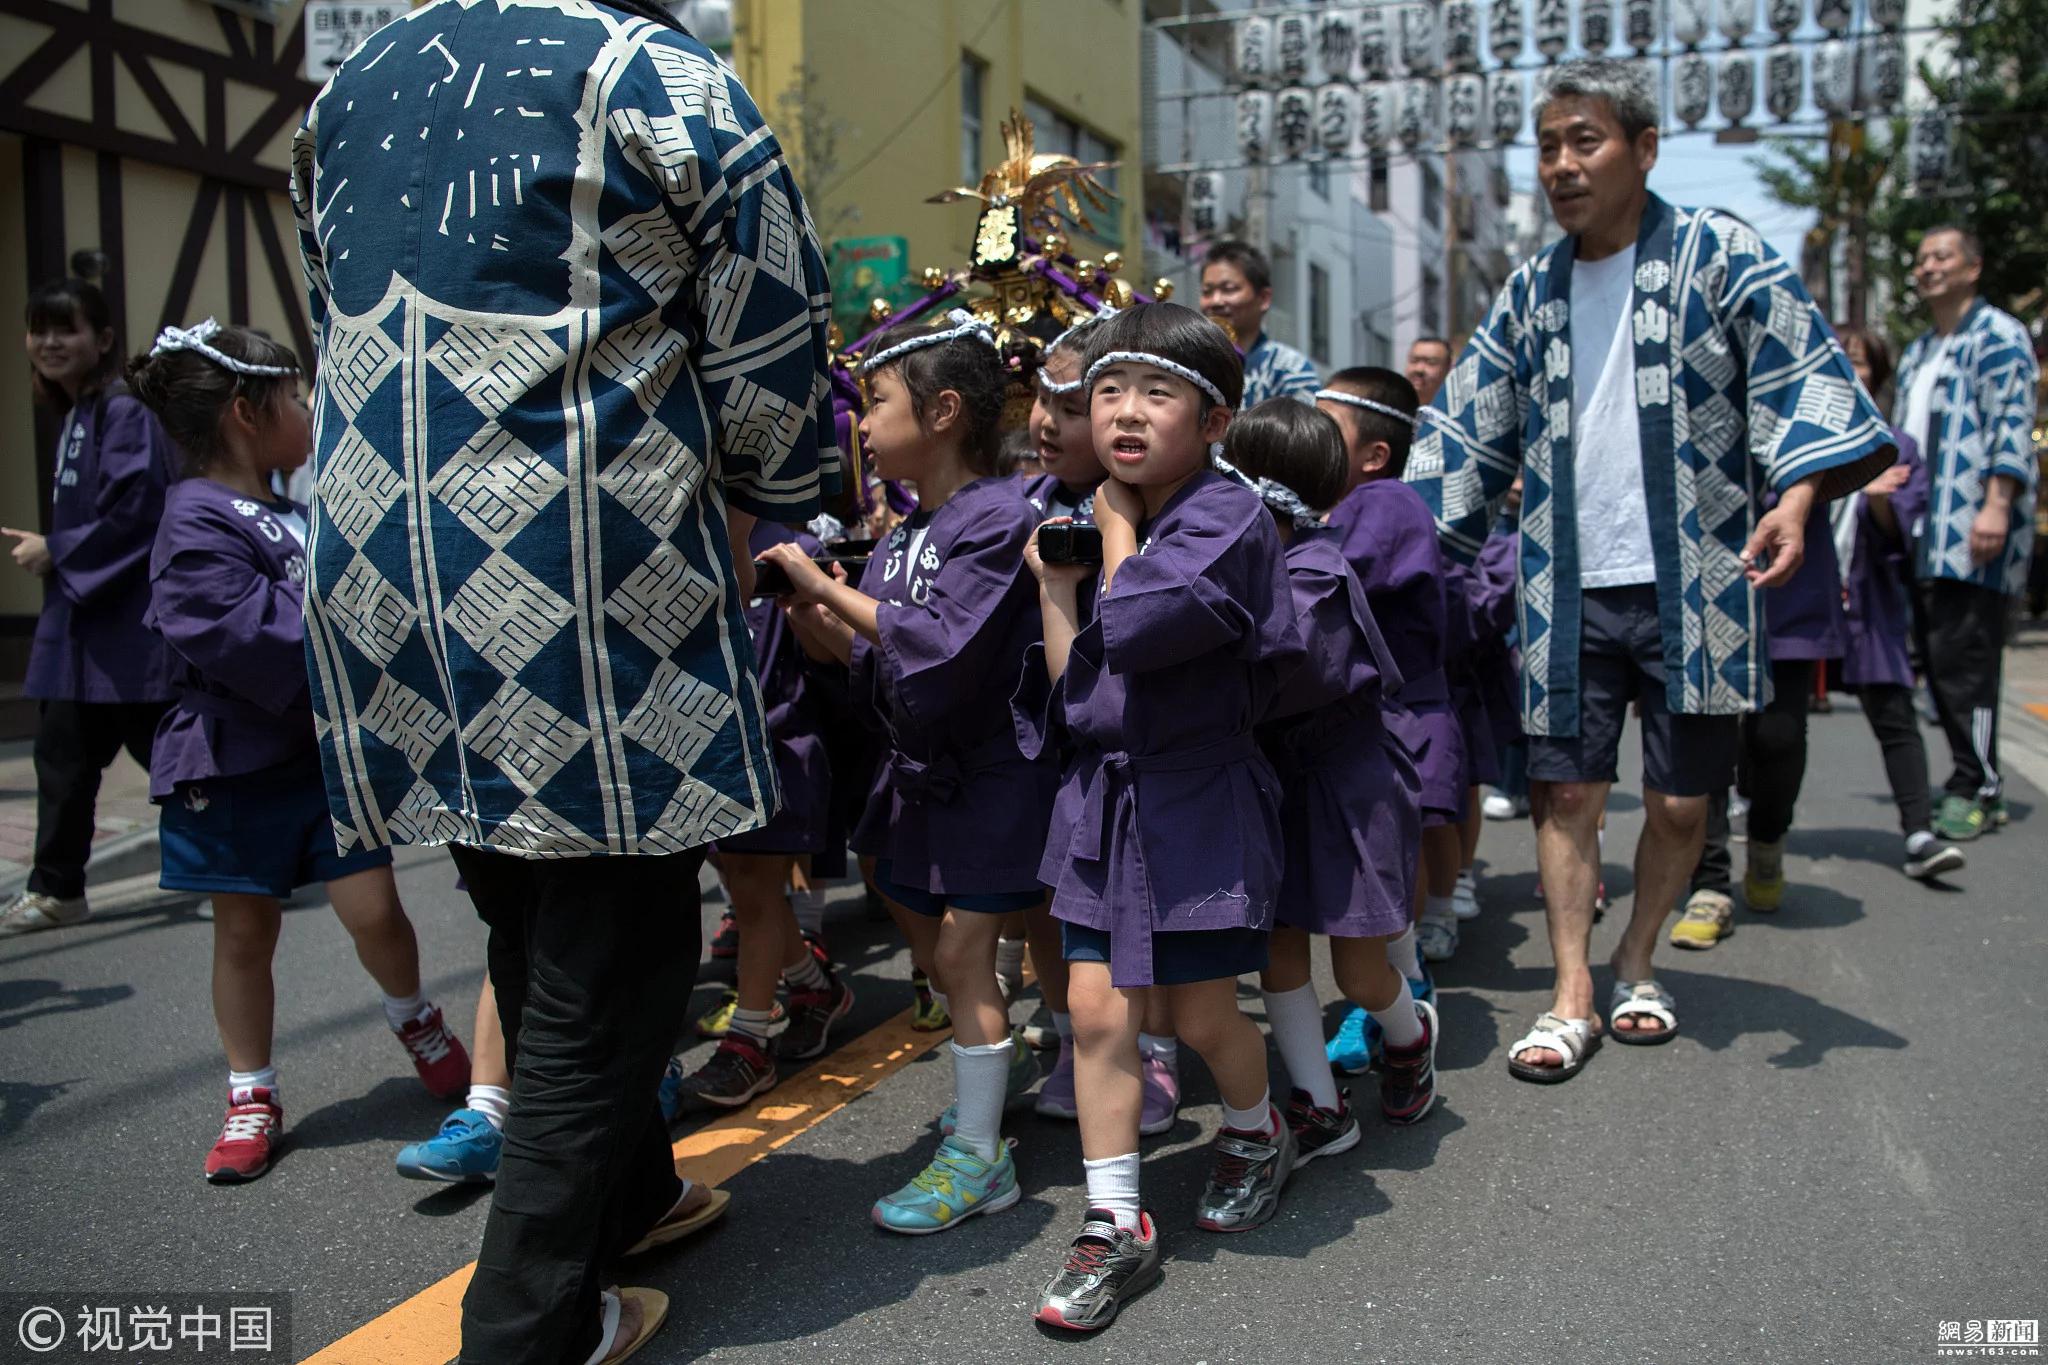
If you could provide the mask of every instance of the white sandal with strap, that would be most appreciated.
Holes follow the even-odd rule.
[[[1663,1044],[1677,1035],[1676,999],[1653,978],[1634,982],[1616,981],[1610,1004],[1609,1018],[1616,1041],[1627,1045],[1646,1046]],[[1621,1029],[1617,1022],[1624,1018],[1647,1018],[1657,1022],[1661,1028],[1647,1031],[1636,1028]]]
[[[1541,1084],[1556,1084],[1570,1079],[1578,1073],[1601,1042],[1601,1035],[1592,1031],[1590,1019],[1566,1019],[1552,1012],[1544,1012],[1529,1033],[1511,1045],[1508,1051],[1508,1066],[1512,1075],[1519,1079]],[[1551,1066],[1521,1061],[1518,1055],[1533,1048],[1554,1051],[1563,1060],[1561,1065]]]

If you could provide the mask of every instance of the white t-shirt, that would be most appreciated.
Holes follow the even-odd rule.
[[[1570,342],[1572,354],[1573,465],[1580,578],[1583,588],[1594,589],[1654,582],[1655,578],[1638,424],[1632,330],[1630,326],[1635,250],[1633,246],[1603,260],[1575,262],[1570,287]]]
[[[1914,439],[1923,456],[1929,453],[1928,438],[1935,388],[1946,365],[1947,355],[1954,338],[1941,338],[1933,348],[1933,353],[1927,357],[1916,371],[1913,382],[1906,395],[1903,430]]]

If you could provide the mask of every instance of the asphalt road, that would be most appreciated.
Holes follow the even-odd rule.
[[[2048,961],[2038,789],[2014,781],[2015,825],[1978,843],[1950,887],[1924,889],[1893,870],[1897,839],[1876,749],[1852,702],[1813,720],[1813,761],[1788,859],[1794,887],[1775,919],[1739,914],[1739,933],[1709,954],[1661,953],[1659,976],[1678,998],[1683,1036],[1662,1049],[1605,1048],[1570,1085],[1536,1088],[1510,1079],[1501,1051],[1548,1001],[1528,825],[1489,825],[1481,852],[1484,913],[1442,973],[1444,1103],[1421,1127],[1397,1132],[1372,1119],[1360,1149],[1306,1169],[1267,1228],[1229,1239],[1195,1232],[1191,1213],[1219,1110],[1198,1062],[1185,1061],[1189,1100],[1174,1131],[1150,1144],[1144,1179],[1169,1244],[1166,1282],[1107,1334],[1077,1343],[1044,1336],[1025,1316],[1083,1210],[1075,1129],[1020,1113],[1013,1123],[1026,1200],[936,1238],[896,1239],[869,1226],[868,1204],[919,1168],[950,1078],[942,1053],[930,1054],[730,1181],[735,1209],[723,1227],[642,1266],[632,1278],[675,1296],[672,1324],[640,1360],[1003,1361],[1784,1362],[1932,1362],[1941,1321],[2048,1317],[2043,998]],[[289,911],[278,960],[278,1059],[293,1144],[271,1176],[247,1188],[209,1188],[199,1170],[220,1118],[223,1066],[208,1007],[209,928],[185,901],[118,908],[85,928],[0,943],[0,1137],[6,1236],[0,1292],[289,1291],[302,1357],[471,1261],[486,1205],[481,1193],[425,1187],[393,1176],[394,1148],[433,1131],[444,1110],[415,1083],[336,921],[316,900]],[[443,855],[414,849],[400,859],[432,993],[467,1035],[483,941]],[[827,928],[862,997],[851,1031],[872,1027],[908,1004],[906,956],[844,893]],[[1625,911],[1640,804],[1618,795],[1610,815],[1606,879]],[[1619,930],[1612,914],[1595,939],[1602,960]],[[16,1359],[10,1324],[0,1324],[0,1360]]]

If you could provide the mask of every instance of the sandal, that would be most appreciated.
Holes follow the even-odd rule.
[[[678,1212],[697,1185],[685,1179],[683,1193],[669,1213],[623,1254],[627,1257],[638,1255],[675,1242],[698,1231],[716,1221],[726,1213],[731,1201],[730,1191],[704,1186],[708,1200],[686,1212]]]
[[[1609,1015],[1611,1030],[1617,1042],[1634,1046],[1660,1045],[1671,1040],[1678,1032],[1674,997],[1652,978],[1633,983],[1617,980],[1611,998]],[[1621,1029],[1617,1024],[1622,1018],[1646,1018],[1656,1021],[1661,1027],[1655,1030]]]
[[[602,1292],[601,1300],[601,1338],[587,1365],[615,1365],[636,1353],[660,1330],[668,1313],[670,1300],[664,1292],[648,1288],[614,1288]],[[624,1308],[629,1303],[639,1310],[640,1320],[634,1336],[622,1340],[621,1331],[625,1317]]]
[[[1601,1044],[1602,1035],[1593,1031],[1591,1021],[1587,1019],[1565,1019],[1552,1012],[1544,1012],[1530,1031],[1509,1047],[1508,1068],[1515,1078],[1540,1084],[1561,1083],[1575,1076]],[[1519,1053],[1537,1048],[1555,1051],[1563,1060],[1562,1065],[1548,1066],[1519,1060]]]

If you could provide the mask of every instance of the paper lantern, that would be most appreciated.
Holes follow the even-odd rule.
[[[1264,91],[1248,90],[1238,94],[1235,107],[1237,139],[1244,160],[1256,163],[1264,160],[1271,145],[1273,109],[1272,95]]]
[[[1672,85],[1673,114],[1687,127],[1697,126],[1705,117],[1711,108],[1714,82],[1712,68],[1708,58],[1697,53],[1690,53],[1678,59],[1673,68]]]
[[[1590,56],[1604,55],[1611,47],[1614,39],[1613,0],[1580,0],[1580,23],[1581,45]]]
[[[1742,123],[1753,110],[1755,99],[1755,64],[1748,54],[1733,53],[1722,56],[1718,79],[1719,113],[1730,125]]]
[[[1720,32],[1731,42],[1738,43],[1753,31],[1755,22],[1756,0],[1718,0],[1718,16]]]
[[[1676,43],[1689,48],[1698,45],[1706,36],[1710,28],[1710,0],[1671,0],[1670,13],[1671,38]]]
[[[1248,85],[1261,85],[1271,80],[1273,71],[1273,30],[1271,20],[1261,17],[1251,17],[1239,21],[1235,30],[1235,66],[1239,80]]]
[[[1800,51],[1788,46],[1779,46],[1770,50],[1765,60],[1765,78],[1764,105],[1770,115],[1779,122],[1789,121],[1795,116],[1802,102],[1804,78],[1804,65]]]
[[[1409,4],[1400,9],[1400,54],[1403,73],[1410,76],[1434,76],[1439,66],[1436,15],[1427,5]]]
[[[1524,44],[1524,14],[1521,0],[1491,0],[1488,15],[1488,29],[1489,49],[1496,60],[1503,65],[1510,65],[1521,57]]]
[[[1305,87],[1288,87],[1281,90],[1274,99],[1272,145],[1279,155],[1288,160],[1297,160],[1313,146],[1315,104],[1313,95]]]
[[[1819,27],[1832,34],[1843,34],[1850,26],[1853,15],[1853,0],[1814,0],[1814,18]]]
[[[1302,14],[1289,14],[1274,20],[1274,74],[1277,81],[1284,84],[1294,84],[1306,81],[1310,74],[1311,35],[1308,17]]]
[[[1316,57],[1323,78],[1326,82],[1353,81],[1358,49],[1358,13],[1350,9],[1332,9],[1317,17],[1315,32]]]
[[[1866,36],[1861,44],[1862,70],[1859,82],[1859,102],[1866,111],[1883,114],[1897,111],[1904,97],[1906,84],[1906,57],[1903,39],[1896,34],[1886,33]]]
[[[1376,150],[1385,148],[1391,140],[1395,116],[1395,96],[1392,88],[1388,82],[1369,82],[1360,88],[1359,139],[1366,148]]]
[[[1656,42],[1658,26],[1658,0],[1625,0],[1623,12],[1623,37],[1626,44],[1639,55],[1647,53]]]
[[[1765,0],[1765,21],[1770,31],[1780,39],[1787,38],[1797,30],[1803,17],[1802,0]]]
[[[1391,43],[1385,8],[1376,6],[1360,12],[1358,26],[1358,64],[1362,78],[1369,80],[1385,80],[1391,73],[1392,60]]]
[[[1546,57],[1553,59],[1565,51],[1569,44],[1570,32],[1569,0],[1535,0],[1533,31],[1537,50]]]
[[[1493,140],[1498,145],[1508,145],[1520,140],[1526,117],[1525,85],[1521,73],[1513,70],[1497,70],[1488,77],[1489,119]]]
[[[1481,58],[1478,5],[1472,0],[1447,0],[1442,9],[1442,32],[1444,68],[1451,73],[1470,73],[1479,71]]]
[[[1938,189],[1949,179],[1951,154],[1948,126],[1945,119],[1936,113],[1921,117],[1914,123],[1909,141],[1909,163],[1913,181],[1923,190]]]
[[[1812,57],[1812,81],[1815,104],[1825,113],[1834,118],[1844,117],[1852,112],[1855,104],[1855,52],[1849,43],[1839,40],[1830,40],[1815,46]]]
[[[1357,128],[1360,96],[1351,84],[1331,82],[1316,90],[1314,130],[1316,145],[1327,158],[1349,157]]]
[[[1418,79],[1404,81],[1401,86],[1396,124],[1396,136],[1403,145],[1413,148],[1432,140],[1435,128],[1434,82]]]
[[[1446,117],[1447,130],[1451,142],[1460,147],[1474,147],[1480,141],[1484,106],[1484,84],[1477,74],[1460,74],[1445,81]]]
[[[1213,236],[1222,230],[1223,176],[1221,172],[1198,172],[1188,176],[1184,208],[1183,236],[1194,239],[1204,239]]]
[[[1907,0],[1869,0],[1868,9],[1870,20],[1884,29],[1896,29],[1904,23],[1907,10]]]

